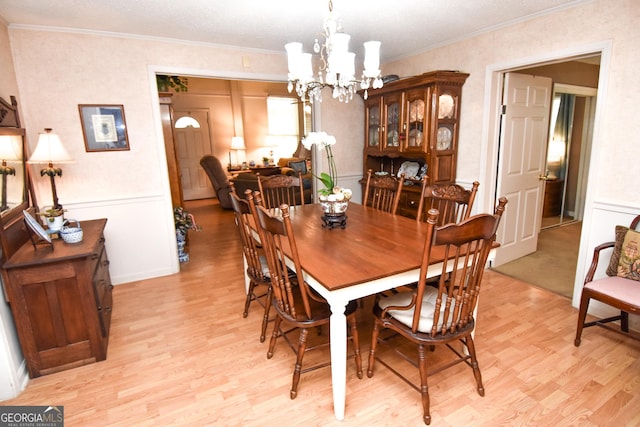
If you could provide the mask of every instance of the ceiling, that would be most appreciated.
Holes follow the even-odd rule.
[[[0,0],[0,17],[11,26],[38,26],[132,34],[140,36],[166,38],[283,52],[285,43],[292,41],[303,42],[305,51],[310,52],[314,40],[322,29],[323,17],[329,10],[328,0],[49,0]],[[350,49],[361,56],[363,41],[378,40],[382,42],[381,55],[383,63],[509,24],[589,1],[585,0],[403,0],[396,1],[382,0],[333,0],[333,10],[341,15],[344,32],[352,35]]]

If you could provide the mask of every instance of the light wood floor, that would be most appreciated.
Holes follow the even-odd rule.
[[[260,310],[256,304],[246,319],[242,317],[243,295],[242,260],[231,213],[207,202],[197,202],[190,205],[204,231],[190,234],[192,259],[183,265],[181,274],[116,286],[108,360],[35,379],[18,398],[0,403],[6,405],[65,405],[65,426],[196,426],[205,425],[228,426],[423,426],[419,394],[379,365],[373,378],[357,379],[352,362],[348,364],[346,420],[339,422],[333,416],[329,367],[302,376],[297,399],[288,399],[294,355],[280,342],[271,361],[266,359],[267,344],[259,343]],[[476,345],[486,393],[484,397],[477,395],[471,370],[463,364],[430,377],[432,426],[640,426],[640,343],[599,328],[586,329],[581,347],[573,347],[576,313],[566,298],[489,271],[485,276],[477,324]],[[370,346],[369,300],[358,317],[363,352]],[[440,358],[439,349],[428,357]]]

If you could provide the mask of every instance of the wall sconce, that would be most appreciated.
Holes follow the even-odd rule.
[[[15,175],[16,171],[14,167],[7,165],[7,162],[19,162],[23,159],[16,152],[14,144],[13,137],[9,135],[0,135],[0,160],[2,161],[0,167],[0,173],[2,176],[2,190],[0,204],[0,211],[8,210],[7,199],[7,175]]]
[[[33,164],[48,164],[48,166],[40,171],[41,176],[49,175],[52,189],[53,203],[52,209],[61,209],[62,205],[59,204],[57,194],[54,178],[57,175],[62,177],[62,170],[59,168],[54,168],[52,163],[69,163],[73,161],[63,146],[57,134],[51,133],[52,128],[45,128],[45,133],[40,133],[37,145],[35,150],[27,162]]]
[[[243,137],[233,136],[231,143],[230,150],[236,150],[236,167],[239,168],[239,151],[246,149]],[[229,154],[229,170],[233,169],[234,165],[232,164],[231,155],[231,151]]]

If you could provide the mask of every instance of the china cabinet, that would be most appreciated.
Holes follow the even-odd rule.
[[[399,213],[411,217],[416,215],[420,188],[411,178],[420,178],[425,172],[429,183],[440,183],[455,182],[456,174],[460,111],[461,90],[469,74],[455,71],[435,71],[390,82],[380,89],[368,91],[368,97],[365,101],[365,140],[363,156],[363,171],[385,172],[395,176],[405,161],[417,163],[421,172],[413,177],[409,177],[399,208]]]

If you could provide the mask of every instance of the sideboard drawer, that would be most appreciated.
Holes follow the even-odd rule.
[[[398,214],[412,218],[416,218],[420,199],[420,192],[421,188],[409,187],[404,187],[402,191],[398,208]]]

